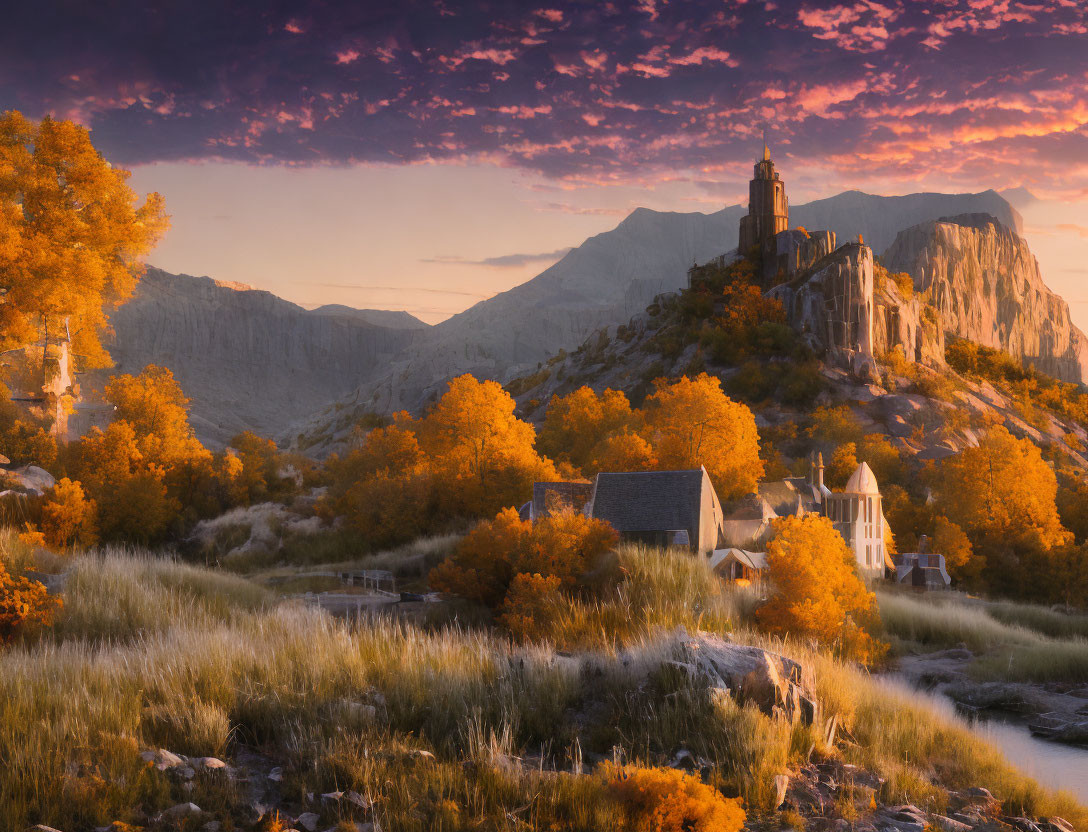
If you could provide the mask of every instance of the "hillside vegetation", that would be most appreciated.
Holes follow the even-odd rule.
[[[875,798],[882,803],[914,802],[932,812],[946,811],[948,790],[983,785],[1001,797],[1008,813],[1061,816],[1078,826],[1088,821],[1086,810],[1016,774],[992,747],[906,691],[875,682],[855,669],[790,640],[767,639],[749,630],[749,602],[724,588],[698,561],[669,552],[624,547],[618,553],[625,580],[609,623],[628,616],[641,620],[617,641],[562,655],[543,642],[517,646],[489,632],[443,627],[432,630],[382,620],[350,627],[294,602],[277,602],[246,580],[139,554],[105,550],[73,561],[62,611],[53,630],[34,633],[0,657],[0,756],[0,818],[7,829],[42,821],[61,829],[87,829],[116,821],[172,829],[171,807],[191,802],[202,810],[192,818],[246,829],[256,816],[242,771],[270,787],[263,804],[289,818],[309,809],[327,826],[351,817],[394,829],[506,828],[511,814],[528,828],[623,829],[640,816],[605,760],[620,759],[630,773],[666,765],[681,749],[710,764],[706,782],[726,795],[739,795],[751,817],[773,817],[773,775],[822,761],[855,764],[882,776]],[[826,712],[846,730],[829,746],[819,731],[708,694],[694,679],[668,666],[674,625],[720,631],[792,656],[815,671],[816,692]],[[196,758],[223,758],[234,771],[197,766],[192,776],[145,762],[140,752],[161,748]],[[860,786],[840,794],[835,812],[868,812],[868,792]],[[573,606],[559,627],[585,633],[585,611]],[[335,792],[357,792],[361,802],[305,798]],[[9,539],[3,557],[15,566],[18,545]]]

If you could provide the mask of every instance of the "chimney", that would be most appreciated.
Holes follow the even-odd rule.
[[[822,452],[819,452],[817,457],[816,474],[816,481],[815,483],[816,487],[822,491],[824,487],[824,464],[822,456]]]

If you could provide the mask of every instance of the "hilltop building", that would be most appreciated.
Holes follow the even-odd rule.
[[[788,202],[785,192],[785,186],[770,157],[768,146],[764,143],[763,158],[754,164],[754,176],[749,185],[749,213],[740,219],[738,251],[743,255],[756,246],[763,247],[774,239],[775,235],[789,229]]]
[[[855,240],[838,246],[834,231],[813,231],[800,228],[789,229],[788,201],[784,184],[764,143],[763,158],[755,164],[747,215],[740,219],[738,249],[689,269],[689,287],[706,266],[724,268],[742,257],[753,257],[759,265],[759,279],[765,294],[782,302],[787,321],[813,349],[831,363],[847,368],[861,379],[872,379],[876,373],[876,355],[901,347],[903,354],[917,361],[943,362],[943,333],[934,316],[926,314],[924,299],[917,295],[904,296],[892,280],[879,280],[873,252],[860,233]]]

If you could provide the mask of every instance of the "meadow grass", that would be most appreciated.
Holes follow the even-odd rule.
[[[1079,635],[1076,624],[1066,631],[1073,635],[1067,638],[1051,638],[1039,631],[1045,628],[1053,632],[1060,628],[1049,616],[1064,615],[1028,605],[1003,602],[977,602],[968,604],[953,596],[922,599],[899,594],[877,593],[882,621],[887,632],[906,642],[933,648],[945,648],[963,645],[977,653],[985,654],[971,665],[971,671],[977,678],[1035,682],[1065,681],[1078,683],[1088,681],[1088,640]],[[1011,624],[998,619],[995,615],[1005,616]]]
[[[1008,601],[991,601],[985,603],[984,608],[991,617],[1006,624],[1022,627],[1053,638],[1088,638],[1088,614],[1058,611],[1044,606]]]
[[[750,619],[758,598],[754,590],[724,583],[713,573],[705,559],[693,558],[685,551],[674,549],[663,550],[636,544],[624,544],[617,548],[612,561],[599,567],[599,571],[616,577],[615,586],[608,590],[587,593],[586,598],[576,598],[556,610],[548,628],[548,640],[564,649],[614,649],[678,627],[726,634],[739,623]]]
[[[773,775],[806,759],[812,748],[865,765],[888,779],[881,797],[940,807],[941,786],[985,786],[1006,800],[1009,810],[1065,817],[1079,829],[1088,823],[1088,811],[1015,772],[995,749],[954,717],[797,642],[770,638],[745,629],[751,599],[722,591],[692,559],[670,564],[671,554],[632,547],[621,550],[622,588],[608,604],[635,617],[624,638],[565,656],[547,644],[519,646],[492,632],[445,628],[429,630],[382,620],[351,627],[299,602],[273,602],[267,592],[235,576],[115,551],[75,560],[66,593],[66,611],[54,632],[0,653],[0,827],[14,829],[41,822],[63,829],[87,829],[191,800],[228,818],[247,798],[225,780],[200,775],[191,793],[140,760],[138,751],[150,747],[230,759],[240,742],[277,756],[287,767],[282,790],[287,797],[351,788],[373,797],[384,829],[505,828],[516,818],[532,828],[597,829],[615,827],[617,819],[597,777],[572,774],[575,762],[620,754],[628,760],[663,765],[682,747],[713,761],[712,783],[744,797],[751,812],[770,810]],[[837,715],[858,744],[825,750],[815,729],[794,726],[705,691],[670,664],[674,644],[666,631],[678,625],[731,628],[735,637],[812,664],[826,715]],[[526,753],[540,756],[534,771],[511,760]],[[434,752],[434,760],[413,757],[415,749]],[[324,825],[336,823],[336,812],[325,808]],[[598,615],[593,626],[612,626]]]

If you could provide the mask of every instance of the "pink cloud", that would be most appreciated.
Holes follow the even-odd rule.
[[[357,60],[360,56],[360,53],[356,50],[351,48],[336,52],[336,63],[342,65],[350,64]]]
[[[721,63],[731,67],[739,67],[739,62],[730,56],[730,52],[712,47],[699,47],[687,55],[669,58],[669,63],[677,65],[687,66],[708,63]]]

